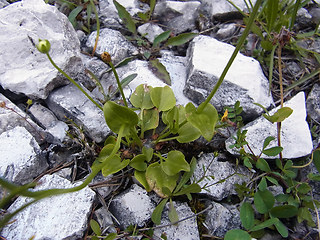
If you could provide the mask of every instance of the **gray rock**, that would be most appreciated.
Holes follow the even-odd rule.
[[[101,22],[102,26],[104,26],[110,28],[121,28],[121,21],[118,15],[118,13],[114,5],[112,0],[100,0],[99,3],[99,18]],[[136,0],[119,0],[118,2],[123,6],[124,6],[131,16],[135,15],[139,12],[145,12],[149,10],[149,8],[148,4],[146,4],[140,1]]]
[[[142,84],[146,84],[153,87],[162,87],[168,85],[154,75],[148,66],[148,62],[139,60],[134,60],[125,66],[117,69],[120,79],[123,79],[127,76],[131,74],[138,73],[137,77],[124,88],[124,92],[127,98],[132,94],[136,87]],[[185,83],[186,75],[186,71],[184,59],[183,57],[179,57],[168,55],[159,59],[161,63],[165,66],[170,75],[171,79],[171,87],[175,94],[177,100],[177,104],[184,105],[190,101],[183,93]],[[110,79],[115,79],[111,72],[107,77],[110,81]]]
[[[32,105],[29,109],[30,112],[43,127],[51,134],[60,141],[63,141],[66,136],[66,132],[67,132],[69,128],[67,124],[63,122],[58,120],[56,116],[48,109],[40,104],[37,103]]]
[[[211,16],[220,16],[228,14],[235,12],[238,12],[237,8],[235,7],[227,1],[223,0],[203,0],[202,3],[203,4],[202,8]],[[241,10],[245,12],[248,12],[248,9],[245,1],[241,0],[233,0],[232,2]],[[251,0],[252,4],[255,4],[256,0]]]
[[[184,32],[188,30],[193,30],[195,27],[196,19],[198,15],[199,8],[201,4],[199,1],[190,1],[184,2],[167,0],[162,2],[161,1],[157,3],[154,12],[154,16],[159,19],[160,23],[164,25],[173,30],[174,33],[176,34]]]
[[[72,84],[71,84],[55,90],[51,93],[46,101],[48,106],[56,115],[61,121],[65,120],[65,116],[74,120],[77,125],[83,126],[88,136],[98,143],[104,141],[106,137],[110,132],[110,131],[105,122],[104,116],[102,111],[95,105],[77,88]]]
[[[117,231],[114,225],[112,220],[112,216],[111,214],[106,208],[102,207],[94,211],[94,213],[96,217],[97,221],[102,229],[103,229],[103,232],[110,233],[114,232],[116,233]]]
[[[259,103],[267,108],[273,104],[272,97],[268,95],[268,81],[264,75],[258,61],[252,58],[238,54],[227,74],[222,84],[210,102],[221,112],[225,106],[232,106],[239,100],[243,109],[244,119],[256,118],[263,111],[253,103]],[[193,40],[189,46],[187,58],[188,66],[188,76],[184,92],[191,100],[198,104],[204,101],[214,87],[234,50],[234,47],[228,44],[220,42],[208,36],[198,36]]]
[[[111,56],[113,64],[115,64],[127,57],[131,56],[136,53],[137,49],[118,31],[106,28],[100,30],[99,40],[97,45],[96,52],[97,54],[101,54],[104,52],[108,52]],[[93,48],[95,44],[96,36],[97,32],[95,31],[90,34],[86,43],[86,46],[89,47]]]
[[[46,55],[39,52],[33,45],[28,36],[37,44],[39,38],[50,40],[51,46],[50,55],[57,65],[68,73],[77,73],[79,69],[75,69],[79,60],[80,48],[80,44],[75,31],[72,26],[67,17],[61,13],[54,7],[41,0],[24,0],[11,4],[5,8],[0,10],[0,31],[3,33],[0,37],[0,47],[2,50],[0,54],[0,83],[2,87],[16,93],[22,93],[32,98],[46,98],[49,92],[56,87],[66,84],[67,80],[52,66]]]
[[[167,239],[174,240],[181,240],[179,239],[188,240],[199,240],[200,238],[197,225],[196,218],[194,217],[178,223],[179,224],[168,226],[169,227],[159,228],[154,230],[154,235],[159,237],[159,239],[162,234],[166,235]],[[194,215],[189,206],[185,203],[181,203],[173,201],[173,204],[176,210],[179,217],[179,221],[187,217]],[[167,203],[164,209],[161,221],[161,225],[171,224],[168,215],[169,207],[169,203]]]
[[[217,32],[216,31],[215,38],[217,38],[219,40],[223,40],[228,38],[232,36],[236,30],[237,29],[237,25],[235,23],[232,23],[228,24],[222,24]]]
[[[320,7],[314,6],[316,7],[314,7],[309,10],[309,14],[310,13],[312,17],[312,21],[316,24],[320,21]]]
[[[121,227],[125,228],[131,225],[137,225],[141,228],[151,217],[151,215],[155,207],[154,203],[151,200],[146,191],[142,188],[135,184],[130,188],[130,189],[120,194],[113,199],[110,205],[110,210],[120,224]]]
[[[146,23],[138,27],[137,31],[147,39],[148,39],[149,42],[153,43],[155,37],[164,32],[162,28],[155,24],[151,23]]]
[[[115,187],[116,186],[112,186],[112,175],[108,175],[107,177],[104,177],[101,172],[99,172],[92,181],[90,185],[91,189],[93,189],[100,194],[101,197],[106,198],[114,191]]]
[[[232,163],[219,161],[219,157],[215,157],[213,153],[207,153],[209,154],[204,154],[198,159],[197,166],[193,175],[193,179],[196,181],[200,179],[205,175],[206,177],[198,184],[202,187],[206,187],[200,192],[210,196],[215,200],[219,201],[231,195],[232,194],[236,194],[234,183],[240,184],[244,182],[249,180],[250,172],[245,168],[241,166],[237,166]],[[235,174],[233,177],[229,177],[237,171],[240,175]],[[221,180],[225,180],[224,182],[218,183]]]
[[[304,8],[300,8],[297,12],[296,21],[299,27],[299,28],[303,28],[309,26],[312,19],[312,15],[310,14],[309,14],[308,10]]]
[[[29,240],[33,235],[35,240],[46,239],[56,240],[67,239],[74,240],[82,238],[84,232],[87,227],[87,221],[91,212],[92,205],[95,198],[95,193],[89,188],[88,187],[76,192],[50,197],[31,205],[15,216],[15,221],[4,228],[1,233],[6,239],[11,240],[17,239],[24,240]],[[56,188],[70,188],[80,184],[72,184],[67,180],[55,175],[46,175],[40,179],[40,184],[36,186],[35,190],[40,190]],[[30,198],[20,197],[9,207],[8,211],[12,212],[23,205],[30,202]]]
[[[310,154],[313,148],[312,139],[308,124],[306,121],[306,117],[305,96],[303,92],[300,92],[283,105],[293,109],[293,113],[286,119],[282,122],[281,133],[281,141],[283,149],[282,154],[284,158],[289,158],[289,159],[302,157]],[[277,123],[272,124],[268,121],[262,116],[243,127],[242,130],[247,130],[246,139],[255,155],[259,155],[263,145],[264,139],[269,136],[273,136],[277,139]],[[229,149],[230,145],[234,143],[234,139],[231,137],[226,142],[226,147],[229,152],[234,154],[238,153],[236,149]],[[277,146],[277,140],[270,143],[269,147]],[[280,108],[278,107],[270,111],[270,116]],[[275,158],[273,157],[269,157],[263,154],[262,155],[263,158]],[[245,150],[249,152],[248,146],[244,146]]]
[[[305,39],[297,42],[298,45],[303,48],[308,49],[308,50],[318,52],[316,53],[320,54],[320,38],[316,38],[314,39]]]
[[[3,8],[9,5],[9,3],[5,0],[0,0],[0,8]]]
[[[30,118],[26,113],[21,110],[2,94],[0,94],[0,102],[4,103],[5,104],[5,108],[0,108],[0,134],[4,132],[19,126],[26,128],[29,131],[39,144],[43,144],[45,141],[50,142],[54,141],[52,135],[47,133],[34,122]]]
[[[307,113],[310,118],[318,122],[320,122],[320,87],[318,84],[314,84],[312,89],[309,95],[308,96],[306,101]]]
[[[236,207],[235,206],[231,206],[223,205],[215,202],[211,202],[213,208],[206,212],[206,218],[204,222],[204,224],[208,230],[209,234],[210,234],[217,237],[222,237],[222,239],[228,230],[240,228],[241,224],[240,218],[240,214]]]
[[[46,170],[48,165],[41,152],[41,150],[38,144],[29,132],[25,128],[21,127],[17,127],[2,133],[0,136],[0,153],[1,157],[0,168],[0,175],[6,179],[12,182],[21,184],[25,184],[30,182],[36,177]]]

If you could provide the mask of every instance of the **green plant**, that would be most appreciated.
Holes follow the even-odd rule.
[[[0,202],[0,208],[4,208],[13,198],[20,195],[32,198],[30,202],[22,206],[14,212],[8,214],[1,219],[0,226],[4,226],[12,217],[30,205],[46,197],[78,191],[87,186],[100,171],[105,176],[115,173],[129,166],[135,170],[135,178],[149,191],[153,190],[163,199],[152,214],[152,219],[155,223],[159,223],[164,205],[169,201],[170,208],[169,217],[171,221],[176,222],[177,216],[172,203],[172,198],[177,196],[186,195],[191,200],[191,193],[199,192],[201,188],[195,183],[188,183],[197,163],[193,157],[188,164],[182,152],[170,149],[167,145],[161,152],[161,146],[164,142],[176,140],[180,143],[187,143],[195,140],[202,136],[209,142],[215,133],[215,128],[218,121],[218,114],[214,106],[209,103],[211,99],[222,83],[230,67],[241,47],[255,18],[262,0],[257,0],[256,4],[250,17],[246,28],[216,85],[206,100],[197,107],[190,103],[185,106],[176,106],[176,100],[170,87],[152,87],[144,85],[139,85],[129,99],[134,108],[129,108],[123,93],[121,84],[115,68],[112,63],[110,56],[106,55],[106,61],[110,66],[116,78],[124,106],[110,100],[105,103],[103,107],[97,102],[75,81],[58,67],[49,55],[50,47],[49,40],[40,40],[37,46],[38,50],[46,55],[53,66],[76,86],[91,101],[104,112],[106,122],[109,127],[118,137],[110,136],[106,139],[103,148],[91,168],[91,173],[79,186],[67,189],[55,189],[36,191],[29,190],[37,184],[34,182],[21,186],[9,182],[0,177],[0,185],[10,193]],[[155,38],[154,45],[156,46],[168,38],[167,44],[172,46],[181,45],[196,35],[190,34],[183,34],[170,39],[168,32]],[[121,149],[127,150],[133,157],[123,154]],[[161,131],[160,118],[165,127]]]

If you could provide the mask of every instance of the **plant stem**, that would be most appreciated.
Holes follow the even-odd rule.
[[[91,4],[94,11],[96,20],[97,28],[97,33],[94,47],[92,52],[92,56],[93,56],[96,50],[99,38],[100,32],[100,26],[99,17],[94,3],[93,0],[90,0],[90,4]],[[90,29],[89,30],[90,32]]]
[[[120,92],[125,106],[128,107],[128,105],[123,91],[119,77],[112,62],[110,60],[108,63],[111,68],[114,75],[116,79],[118,87]]]
[[[201,106],[199,106],[197,112],[201,113],[213,97],[222,83],[227,73],[236,57],[247,37],[250,31],[252,25],[258,13],[259,8],[262,2],[262,0],[257,0],[255,4],[251,14],[250,15],[248,23],[244,31],[239,40],[233,53],[229,60],[220,77],[218,81],[209,95],[206,99]]]
[[[282,63],[281,54],[282,47],[281,43],[280,43],[277,50],[278,58],[278,65],[279,77],[280,91],[281,105],[281,109],[283,106],[283,93],[282,70],[281,61]],[[278,146],[281,147],[281,122],[277,122],[277,134]],[[279,158],[282,163],[282,152],[279,153]]]
[[[73,79],[68,75],[61,69],[57,66],[50,56],[49,53],[46,53],[47,56],[53,66],[62,74],[71,82],[86,96],[89,100],[93,103],[102,111],[103,111],[103,109],[89,94],[77,83],[76,83],[74,79]]]

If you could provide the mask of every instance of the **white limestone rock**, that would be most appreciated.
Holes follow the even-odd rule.
[[[54,142],[52,135],[47,132],[46,132],[41,128],[33,121],[31,119],[27,114],[20,109],[7,98],[4,95],[0,94],[0,102],[3,102],[5,104],[6,108],[0,108],[0,134],[4,132],[12,129],[18,126],[19,126],[23,127],[28,130],[40,145],[46,141],[51,143]]]
[[[164,30],[162,28],[155,24],[151,23],[146,23],[138,27],[137,31],[147,39],[148,39],[149,42],[153,43],[154,39],[160,34],[164,32]]]
[[[126,76],[137,73],[137,77],[124,88],[125,97],[129,98],[137,86],[141,84],[146,84],[153,87],[162,87],[168,85],[153,74],[152,71],[148,65],[148,62],[139,60],[134,60],[125,66],[117,69],[120,79],[124,79]],[[168,55],[158,59],[166,68],[170,75],[171,79],[171,87],[174,93],[177,100],[177,104],[184,105],[191,101],[184,95],[183,91],[185,83],[186,75],[185,59],[182,57]],[[113,73],[110,73],[107,78],[109,79],[114,79]],[[102,82],[103,86],[106,83]],[[105,86],[104,89],[108,89]]]
[[[16,93],[22,93],[32,98],[40,98],[45,99],[50,91],[56,87],[66,84],[67,80],[52,66],[46,55],[39,52],[32,43],[29,37],[37,44],[39,39],[48,39],[51,44],[51,48],[50,55],[57,65],[68,73],[74,73],[79,72],[79,64],[80,44],[75,31],[72,26],[67,17],[60,12],[54,7],[41,0],[23,0],[12,4],[0,10],[0,30],[2,34],[0,36],[0,48],[2,49],[0,53],[0,83],[2,87]]]
[[[120,194],[112,199],[110,206],[110,210],[115,217],[119,223],[121,227],[125,228],[131,225],[137,225],[141,227],[151,218],[151,215],[155,207],[155,205],[147,194],[146,190],[142,188],[135,184],[128,190]]]
[[[205,173],[204,168],[206,171],[206,177],[199,184],[201,187],[206,186],[205,189],[202,189],[201,193],[206,194],[218,201],[220,201],[225,198],[231,195],[236,193],[234,183],[240,184],[249,180],[250,172],[245,168],[241,166],[236,166],[235,164],[225,161],[219,161],[221,157],[215,157],[213,153],[207,153],[209,154],[204,154],[198,159],[197,166],[193,175],[193,180],[198,180],[202,178]],[[237,174],[231,177],[229,177],[237,171]],[[220,183],[218,182],[222,180],[226,180]]]
[[[90,188],[86,187],[83,189],[76,192],[46,198],[28,207],[15,216],[16,221],[4,227],[1,233],[2,236],[9,240],[13,240],[17,239],[22,240],[29,240],[33,235],[35,240],[47,239],[54,240],[68,239],[72,240],[81,239],[87,227],[87,223],[95,197],[95,193]],[[72,184],[67,180],[56,175],[46,175],[39,180],[40,184],[36,186],[35,190],[40,190],[56,188],[70,188],[80,184]],[[8,211],[12,212],[23,205],[29,202],[30,198],[20,197],[9,207]]]
[[[66,116],[74,120],[76,124],[83,127],[88,136],[98,143],[104,141],[106,137],[110,132],[110,130],[107,125],[102,111],[94,104],[76,87],[72,84],[68,85],[60,88],[53,91],[49,96],[46,101],[47,104],[50,110],[54,112],[59,119],[63,121]]]
[[[3,8],[9,5],[9,3],[5,0],[0,0],[0,8]]]
[[[268,81],[264,75],[258,61],[250,57],[238,54],[220,87],[210,102],[221,112],[225,106],[232,106],[239,100],[243,109],[243,114],[245,119],[251,119],[257,117],[262,113],[262,109],[253,103],[258,103],[268,108],[273,104],[272,98],[268,93]],[[184,93],[189,98],[197,104],[202,103],[213,89],[224,69],[235,48],[231,45],[218,41],[213,38],[206,36],[198,36],[193,40],[189,46],[187,56],[187,62],[188,75]]]
[[[238,12],[237,8],[236,8],[226,0],[202,0],[202,4],[203,4],[202,8],[206,10],[210,15],[211,16],[219,16],[234,12]],[[248,9],[245,1],[241,0],[233,0],[232,2],[241,10],[245,12],[248,12]],[[255,4],[256,0],[251,0],[252,4]],[[251,8],[250,4],[249,7]]]
[[[286,119],[281,123],[281,144],[283,148],[282,154],[284,158],[292,159],[302,157],[310,154],[313,148],[312,139],[308,124],[306,121],[306,114],[305,97],[304,92],[300,92],[290,100],[284,103],[284,107],[290,107],[294,112]],[[255,155],[259,155],[266,137],[271,136],[275,137],[275,141],[272,141],[267,148],[277,146],[277,123],[272,124],[262,116],[243,127],[242,130],[247,130],[246,140]],[[230,145],[234,144],[235,140],[231,137],[226,142],[226,147],[229,152],[236,155],[239,151],[235,149],[230,149]],[[270,116],[280,108],[278,107],[270,111]],[[273,158],[275,157],[270,157],[262,154],[262,158]],[[248,146],[244,146],[245,150],[249,152]]]
[[[181,240],[179,239],[188,240],[199,240],[200,238],[196,219],[195,217],[184,221],[177,223],[179,224],[168,226],[169,227],[159,228],[154,230],[154,235],[160,238],[162,234],[166,235],[167,239],[174,240]],[[182,203],[173,201],[173,204],[176,210],[180,220],[190,216],[194,215],[190,208],[186,203]],[[168,215],[169,207],[169,203],[167,203],[164,209],[161,221],[161,225],[171,224]]]
[[[118,31],[106,28],[104,28],[100,30],[99,40],[97,45],[96,52],[97,54],[101,54],[104,52],[108,52],[111,56],[113,64],[115,64],[127,57],[131,56],[136,53],[137,50],[135,46],[134,46]],[[95,31],[90,34],[86,43],[86,46],[89,47],[93,48],[95,44],[97,31]]]
[[[199,12],[199,8],[201,4],[199,1],[175,1],[167,0],[165,1],[159,1],[156,5],[154,11],[154,16],[159,19],[160,23],[172,29],[175,34],[179,34],[188,30],[193,30],[195,27],[196,19]]]
[[[69,128],[67,124],[63,122],[58,120],[56,116],[48,109],[40,104],[37,103],[32,105],[29,109],[29,110],[33,116],[37,119],[37,121],[41,123],[44,128],[56,138],[60,141],[62,142],[66,136],[66,132],[67,132]]]
[[[0,134],[0,154],[1,158],[0,165],[0,176],[4,178],[9,181],[20,184],[25,184],[30,182],[39,175],[47,169],[48,165],[44,157],[38,144],[29,132],[25,128],[21,127],[16,127],[12,129],[7,131]]]
[[[204,214],[206,214],[206,218],[204,222],[204,223],[208,230],[209,234],[213,235],[214,236],[223,238],[227,231],[228,231],[232,229],[236,229],[241,227],[240,214],[236,207],[234,206],[224,205],[214,202],[212,202],[212,209],[211,209]]]

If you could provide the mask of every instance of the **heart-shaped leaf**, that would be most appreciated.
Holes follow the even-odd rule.
[[[130,101],[134,107],[142,109],[150,109],[154,107],[154,105],[151,100],[150,93],[151,86],[147,86],[146,84],[142,84],[138,86],[132,94],[130,98]]]
[[[162,170],[168,175],[170,176],[174,176],[175,175],[181,171],[186,171],[186,172],[190,171],[190,167],[188,163],[185,159],[185,157],[182,152],[174,150],[175,151],[170,151],[167,155],[167,157],[164,162],[161,163]]]
[[[174,94],[172,90],[169,86],[164,86],[166,87],[156,87],[151,89],[150,93],[151,99],[153,103],[158,109],[160,111],[167,111],[174,107],[176,103],[176,100]]]
[[[186,143],[191,142],[197,139],[201,136],[201,133],[199,129],[195,127],[189,122],[183,125],[183,126],[179,128],[178,132],[179,136],[178,135],[177,141],[181,143]]]
[[[218,115],[217,111],[214,106],[210,104],[210,103],[205,106],[202,112],[198,112],[194,105],[192,103],[188,103],[185,108],[187,120],[195,127],[200,130],[201,134],[207,141],[211,140],[214,134],[215,125],[216,125],[218,119]],[[198,107],[201,107],[203,103]]]
[[[162,190],[163,187],[167,187],[170,191],[171,192],[173,191],[176,185],[177,179],[178,181],[179,176],[178,174],[171,176],[167,175],[162,169],[162,168],[159,163],[155,162],[157,163],[150,164],[147,169],[146,172],[146,179],[151,189],[157,193],[160,197],[165,198],[169,195],[165,195]]]
[[[114,155],[116,156],[107,159],[106,161],[108,161],[105,167],[103,169],[102,167],[102,172],[103,176],[108,176],[108,175],[116,173],[124,168],[129,164],[130,160],[126,159],[126,160],[121,161],[121,159],[118,155]]]
[[[133,168],[139,171],[145,171],[147,167],[147,164],[145,163],[146,159],[146,156],[142,154],[140,154],[136,156],[131,160],[129,165]]]
[[[121,126],[124,126],[123,136],[127,136],[129,135],[131,130],[138,124],[138,117],[136,113],[127,107],[123,106],[121,106],[111,101],[107,101],[104,105],[103,109],[106,122],[110,129],[115,133],[119,133]]]

